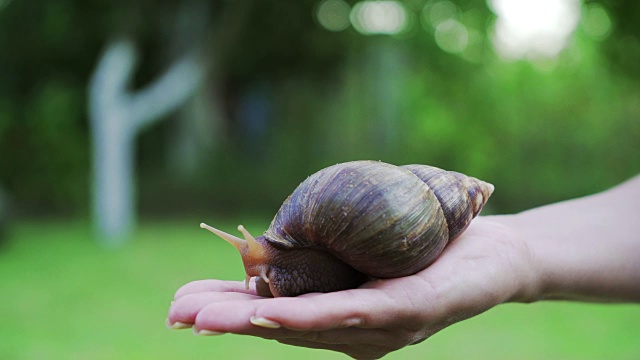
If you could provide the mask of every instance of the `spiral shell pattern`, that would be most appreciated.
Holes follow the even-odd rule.
[[[283,204],[264,235],[265,239],[277,247],[290,248],[313,248],[328,251],[357,270],[372,277],[385,278],[405,276],[418,272],[432,263],[448,243],[463,232],[472,220],[480,211],[493,191],[493,186],[477,179],[462,174],[424,165],[397,166],[377,161],[353,161],[328,167],[310,176],[298,186]]]

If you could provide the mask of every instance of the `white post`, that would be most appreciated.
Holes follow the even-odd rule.
[[[185,102],[203,79],[203,68],[197,61],[193,54],[187,55],[175,63],[159,78],[145,88],[133,93],[127,89],[137,58],[133,44],[126,39],[113,42],[108,45],[98,64],[90,82],[89,93],[89,110],[93,148],[93,212],[94,222],[99,238],[108,245],[115,246],[124,242],[134,228],[136,219],[134,182],[135,178],[134,164],[135,136],[145,127],[150,125]]]

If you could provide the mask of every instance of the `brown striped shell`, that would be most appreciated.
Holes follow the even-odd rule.
[[[299,185],[281,207],[264,236],[265,240],[277,247],[288,249],[314,248],[328,251],[358,271],[373,277],[384,278],[398,277],[413,274],[425,268],[432,263],[448,243],[462,233],[482,208],[493,191],[493,185],[462,174],[424,165],[397,166],[381,162],[369,161],[353,161],[328,167],[312,175]]]

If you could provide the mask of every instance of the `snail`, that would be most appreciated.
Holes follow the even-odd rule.
[[[460,235],[480,211],[494,190],[493,185],[463,174],[424,165],[397,166],[377,161],[352,161],[331,166],[317,172],[304,180],[284,202],[269,227],[262,236],[255,238],[241,225],[237,229],[245,236],[244,240],[204,224],[199,225],[216,234],[234,246],[240,252],[246,272],[245,286],[249,289],[249,278],[256,277],[256,293],[265,296],[294,296],[311,292],[329,292],[358,287],[370,278],[392,278],[410,275],[424,269],[434,262],[446,245]]]

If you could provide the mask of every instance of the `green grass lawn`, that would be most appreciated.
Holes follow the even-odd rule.
[[[289,347],[272,341],[228,334],[217,337],[194,337],[190,330],[168,330],[164,324],[167,310],[175,290],[184,283],[202,278],[243,279],[244,274],[239,257],[231,246],[198,228],[199,220],[189,221],[161,221],[143,224],[131,242],[118,250],[101,248],[92,238],[89,226],[83,223],[63,222],[36,222],[19,224],[13,229],[11,238],[0,250],[0,359],[198,359],[202,358],[225,359],[337,359],[346,357],[325,351]],[[387,357],[393,359],[640,359],[640,305],[608,305],[549,302],[534,304],[507,304],[444,330],[421,344],[407,348]],[[260,233],[268,223],[262,222],[244,223],[254,233]],[[236,222],[214,224],[229,231],[235,228]]]

